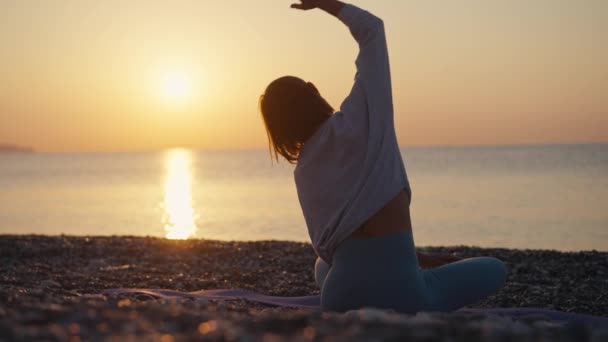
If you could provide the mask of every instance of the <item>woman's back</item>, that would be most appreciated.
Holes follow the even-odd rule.
[[[394,233],[401,231],[408,231],[412,229],[409,206],[410,200],[408,193],[406,191],[402,191],[398,196],[393,199],[384,207],[369,219],[357,230],[350,236],[361,237],[370,237],[381,236]]]

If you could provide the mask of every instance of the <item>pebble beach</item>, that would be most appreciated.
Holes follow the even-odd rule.
[[[269,295],[294,296],[318,294],[312,271],[316,255],[309,244],[283,241],[233,242],[202,240],[175,241],[160,238],[119,236],[106,237],[38,236],[31,235],[0,236],[0,341],[61,340],[139,340],[166,341],[199,339],[225,341],[330,341],[353,340],[474,341],[608,341],[608,326],[557,323],[540,316],[512,318],[487,314],[453,313],[423,313],[408,315],[372,309],[364,309],[343,314],[315,312],[302,309],[276,308],[241,300],[227,301],[192,300],[160,300],[141,295],[105,296],[103,290],[115,288],[160,288],[184,291],[227,288],[251,290]],[[476,308],[515,307],[532,307],[608,317],[608,251],[563,252],[542,250],[490,249],[456,246],[419,248],[424,251],[453,253],[460,257],[493,256],[507,262],[509,274],[506,286],[493,296],[470,307]]]

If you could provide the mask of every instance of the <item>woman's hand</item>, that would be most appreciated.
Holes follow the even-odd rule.
[[[322,0],[300,0],[300,3],[295,3],[291,5],[291,8],[302,10],[310,10],[319,7],[320,3],[325,2]]]
[[[457,261],[461,260],[463,259],[452,254],[429,253],[417,252],[417,256],[419,264],[423,268],[434,268],[438,267]]]
[[[345,4],[343,2],[335,0],[299,0],[301,3],[295,3],[291,5],[291,9],[292,8],[300,10],[309,10],[317,8],[321,9],[337,17],[340,11]]]

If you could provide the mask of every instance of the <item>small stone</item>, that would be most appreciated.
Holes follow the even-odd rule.
[[[53,280],[49,279],[41,282],[39,285],[40,288],[61,288],[61,284]]]
[[[200,305],[205,305],[205,306],[210,304],[210,301],[208,299],[199,297],[195,297],[194,302]]]

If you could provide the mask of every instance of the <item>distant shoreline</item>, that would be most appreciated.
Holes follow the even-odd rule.
[[[0,144],[0,153],[33,153],[36,151],[31,147],[23,146],[8,144]]]

